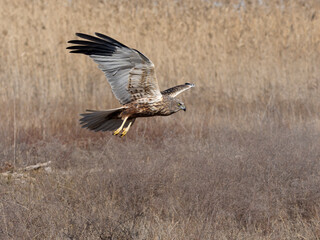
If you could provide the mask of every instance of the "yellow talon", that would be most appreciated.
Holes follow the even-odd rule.
[[[125,129],[124,129],[120,137],[124,137],[126,135],[128,131]]]
[[[129,130],[132,123],[131,121],[127,127],[123,129],[123,131],[121,135],[121,137],[124,137],[127,133]]]
[[[125,125],[125,123],[128,118],[129,117],[125,117],[125,118],[122,123],[120,127],[112,133],[114,134],[112,135],[118,135],[121,131],[122,130],[124,125]]]
[[[119,128],[113,132],[113,135],[118,135],[122,129],[120,128]]]

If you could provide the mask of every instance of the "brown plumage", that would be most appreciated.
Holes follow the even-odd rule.
[[[187,83],[173,87],[161,92],[160,91],[155,73],[154,64],[144,55],[137,50],[130,48],[111,38],[100,33],[96,33],[96,37],[80,33],[76,33],[76,35],[86,40],[72,40],[67,43],[75,44],[66,48],[71,49],[70,53],[79,53],[88,55],[98,64],[100,69],[104,72],[113,92],[115,96],[123,106],[119,108],[102,111],[89,110],[85,113],[80,115],[83,117],[80,120],[82,127],[95,131],[114,131],[114,135],[119,135],[124,136],[137,118],[141,117],[162,116],[167,116],[182,110],[186,110],[184,103],[174,97],[195,85]]]

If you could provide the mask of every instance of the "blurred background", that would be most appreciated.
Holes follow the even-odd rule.
[[[312,230],[320,222],[315,213],[320,211],[317,187],[320,183],[319,177],[320,135],[319,121],[320,107],[320,2],[316,0],[303,1],[263,0],[191,0],[177,1],[163,0],[114,1],[108,0],[62,0],[42,1],[0,0],[0,107],[0,147],[2,151],[0,165],[18,167],[51,160],[56,170],[70,171],[68,177],[57,171],[40,183],[38,192],[31,194],[29,187],[1,185],[10,192],[2,204],[7,221],[2,224],[4,237],[14,237],[28,235],[36,238],[35,231],[26,226],[40,217],[42,221],[55,225],[52,236],[59,231],[61,237],[98,238],[98,231],[85,235],[79,230],[86,222],[83,217],[65,216],[71,222],[64,222],[58,217],[52,219],[40,210],[46,204],[41,199],[64,205],[56,197],[65,194],[51,189],[56,198],[49,200],[45,197],[49,188],[60,179],[70,189],[84,181],[84,176],[97,167],[108,173],[84,182],[87,186],[80,195],[86,196],[86,201],[97,205],[96,210],[82,203],[83,216],[96,222],[96,228],[105,228],[105,216],[111,216],[110,212],[102,214],[106,207],[102,200],[101,205],[95,203],[89,192],[101,180],[107,182],[120,174],[127,165],[127,158],[131,162],[124,178],[118,177],[115,189],[124,189],[114,201],[125,205],[124,198],[136,204],[131,209],[140,209],[131,216],[136,216],[140,225],[161,219],[165,226],[143,235],[140,228],[127,235],[114,231],[118,239],[128,239],[137,232],[146,239],[172,239],[170,233],[162,231],[170,226],[177,239],[202,233],[204,238],[219,237],[228,239],[251,236],[271,239],[281,233],[294,238],[297,231],[308,239],[320,237],[319,233]],[[187,82],[193,83],[197,86],[181,96],[188,110],[165,118],[138,119],[125,139],[112,138],[111,133],[92,133],[79,127],[79,114],[88,109],[107,109],[121,106],[112,94],[104,75],[89,57],[67,53],[68,40],[77,39],[75,32],[91,34],[100,32],[140,51],[153,61],[161,90]],[[145,199],[157,198],[159,202],[147,203],[127,199],[140,186],[146,186]],[[35,206],[36,216],[9,204],[19,195],[32,200],[24,205],[28,210]],[[279,227],[277,234],[271,230],[280,218],[295,221],[298,215],[301,225]],[[166,202],[169,197],[160,190],[155,194],[152,189],[162,189],[163,185],[172,190],[173,202]],[[300,186],[304,193],[289,188],[303,177],[306,185]],[[242,178],[248,195],[243,196],[236,185]],[[20,218],[26,219],[18,230],[9,226]],[[60,212],[76,211],[79,206],[68,204]],[[218,185],[223,189],[218,195],[209,195],[211,185],[213,193]],[[182,194],[169,184],[177,177],[176,189],[185,189]],[[180,201],[192,203],[187,209],[177,203]],[[114,214],[115,224],[126,215]],[[196,185],[203,190],[200,195],[191,189]],[[145,172],[139,177],[130,175],[132,171]],[[157,175],[165,166],[169,167],[165,175]],[[221,199],[235,200],[226,207]],[[143,211],[149,203],[157,210]],[[49,236],[43,225],[40,237]],[[137,187],[127,188],[133,177]],[[255,198],[253,189],[265,194]],[[75,196],[71,194],[64,199],[70,203]],[[232,177],[227,173],[222,174],[222,169],[230,169]],[[194,180],[199,174],[204,174],[207,178]],[[153,181],[147,180],[146,176],[159,176]],[[98,208],[102,215],[93,220]],[[214,216],[214,209],[225,209]],[[189,177],[195,181],[193,185],[188,185]],[[113,158],[123,164],[110,163]],[[270,179],[276,179],[273,186],[269,185]],[[190,210],[194,207],[199,207],[196,213]],[[151,168],[141,166],[140,160]],[[205,200],[194,200],[201,195]],[[210,205],[221,200],[221,205]],[[170,210],[166,209],[167,204],[174,207]],[[248,206],[259,206],[252,210]],[[282,197],[285,191],[289,197]],[[230,220],[230,226],[223,225]],[[55,207],[51,212],[59,212]]]
[[[78,124],[78,115],[86,109],[106,109],[120,106],[112,94],[103,74],[89,57],[69,54],[66,49],[68,40],[75,39],[75,32],[91,33],[100,32],[110,36],[131,47],[138,49],[152,60],[155,64],[160,87],[164,90],[178,83],[193,82],[198,87],[182,96],[188,107],[188,113],[170,118],[169,122],[181,122],[189,128],[197,124],[196,131],[205,126],[227,121],[244,124],[255,122],[272,121],[283,124],[302,122],[318,119],[320,99],[319,89],[320,73],[320,22],[318,1],[233,1],[98,1],[9,1],[1,0],[3,7],[1,11],[1,32],[2,36],[0,84],[2,133],[7,133],[6,138],[12,142],[14,124],[18,137],[27,133],[38,138],[60,134],[73,135],[81,131]],[[149,125],[155,121],[147,119]]]

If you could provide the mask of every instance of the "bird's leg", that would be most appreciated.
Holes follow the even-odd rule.
[[[113,135],[118,135],[121,131],[122,130],[124,125],[125,125],[125,123],[128,118],[129,117],[125,117],[121,125],[118,129],[113,132]]]
[[[132,126],[132,120],[126,128],[123,128],[123,133],[122,131],[121,137],[124,137],[127,133],[129,131],[131,124]]]

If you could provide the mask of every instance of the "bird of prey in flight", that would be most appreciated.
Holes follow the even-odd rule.
[[[163,91],[160,91],[156,77],[154,64],[147,57],[137,50],[128,47],[112,38],[100,33],[95,33],[95,36],[80,33],[75,34],[83,40],[72,40],[67,43],[74,44],[66,48],[72,53],[78,53],[90,56],[99,66],[104,73],[111,87],[113,93],[123,107],[101,111],[93,110],[89,110],[85,113],[81,114],[80,122],[83,128],[87,128],[94,131],[113,131],[114,135],[125,136],[130,128],[137,118],[142,117],[163,116],[167,116],[182,110],[186,111],[185,104],[175,97],[179,94],[190,88],[194,87],[194,84],[187,83],[173,87]]]

